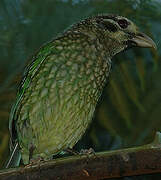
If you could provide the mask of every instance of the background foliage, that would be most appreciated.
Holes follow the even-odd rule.
[[[0,90],[0,167],[2,167],[8,156],[9,149],[8,144],[9,140],[8,125],[8,119],[11,106],[14,101],[18,84],[21,78],[25,64],[31,60],[31,55],[44,43],[55,37],[70,25],[85,17],[100,13],[112,13],[121,15],[127,17],[136,23],[140,29],[154,39],[158,48],[157,52],[150,49],[142,49],[136,48],[122,53],[116,56],[113,60],[113,70],[109,79],[108,85],[105,89],[96,111],[94,119],[90,127],[85,135],[77,144],[75,148],[79,150],[82,148],[88,148],[93,147],[96,151],[100,151],[134,146],[149,143],[153,138],[155,132],[161,130],[161,82],[160,84],[161,71],[161,1],[153,0],[85,0],[41,0],[37,1],[27,0],[1,0],[0,3]],[[160,175],[134,177],[131,179],[147,179],[160,178]]]

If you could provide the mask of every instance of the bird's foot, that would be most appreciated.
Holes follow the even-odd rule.
[[[79,152],[74,150],[75,149],[69,148],[65,149],[64,151],[73,155],[79,155],[80,153]]]
[[[97,158],[97,157],[93,148],[88,148],[90,149],[81,149],[80,153],[78,153],[82,156],[86,156],[87,160],[90,160],[91,156],[93,158]]]
[[[43,158],[39,156],[40,157],[38,157],[35,159],[30,159],[30,163],[33,164],[37,164],[45,160],[43,159],[45,158]]]
[[[38,157],[35,159],[30,159],[30,160],[29,164],[25,165],[25,167],[30,167],[37,164],[41,164],[39,163],[44,161],[44,159],[43,158],[39,156],[40,157]]]
[[[80,153],[78,154],[83,155],[87,155],[94,154],[95,156],[95,152],[93,148],[88,148],[90,149],[81,149]]]
[[[68,148],[65,150],[64,151],[74,155],[88,155],[95,154],[95,152],[93,148],[85,149],[81,149],[81,151],[80,152],[76,151],[75,150],[71,148]]]

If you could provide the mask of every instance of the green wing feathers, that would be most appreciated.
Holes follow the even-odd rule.
[[[18,143],[16,143],[17,135],[16,128],[15,126],[17,118],[19,106],[22,99],[25,91],[29,86],[31,81],[35,74],[38,70],[41,65],[46,58],[51,52],[52,48],[51,49],[52,44],[50,41],[49,43],[42,47],[40,49],[37,54],[33,57],[33,61],[30,64],[26,69],[23,76],[22,80],[21,80],[17,95],[16,100],[13,106],[12,107],[9,120],[9,126],[11,143],[10,146],[11,154],[6,166],[6,168],[11,167],[18,166],[20,162],[21,156],[18,145]]]

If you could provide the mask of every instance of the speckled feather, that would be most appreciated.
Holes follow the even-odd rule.
[[[27,67],[19,89],[16,102],[12,109],[10,119],[10,127],[12,144],[11,147],[12,150],[17,142],[21,152],[23,163],[25,164],[29,163],[30,158],[35,159],[39,158],[50,159],[54,153],[56,154],[67,148],[72,148],[82,136],[92,120],[96,105],[104,87],[111,68],[111,58],[116,54],[127,48],[132,36],[136,33],[137,29],[135,25],[130,21],[120,16],[108,15],[101,15],[86,19],[72,26],[57,38],[41,47],[33,58],[33,62]],[[127,28],[124,30],[117,24],[120,19],[127,23]]]
[[[84,133],[93,116],[96,103],[101,93],[98,88],[98,87],[102,89],[110,67],[106,61],[101,61],[106,57],[101,51],[96,54],[96,48],[94,45],[91,47],[87,37],[76,33],[76,34],[67,35],[62,38],[52,42],[52,47],[50,47],[50,52],[40,66],[38,71],[39,73],[32,71],[32,77],[34,75],[31,82],[25,92],[21,101],[21,105],[19,108],[19,115],[17,121],[17,126],[19,141],[22,148],[22,152],[28,156],[23,158],[28,160],[29,146],[32,145],[36,146],[35,155],[41,155],[41,157],[50,156],[62,150],[73,146]],[[73,40],[75,44],[73,45]]]
[[[33,62],[27,69],[19,91],[18,102],[14,116],[16,120],[16,125],[17,133],[24,163],[29,163],[29,153],[30,146],[35,146],[33,157],[40,156],[44,158],[51,158],[51,155],[57,153],[66,148],[70,147],[72,148],[77,141],[83,135],[91,120],[95,109],[96,104],[101,93],[99,89],[103,89],[103,87],[110,69],[110,63],[108,64],[106,55],[104,47],[99,45],[97,42],[91,42],[91,40],[88,36],[76,32],[72,33],[69,32],[63,36],[53,41],[41,48],[39,53],[35,57]]]

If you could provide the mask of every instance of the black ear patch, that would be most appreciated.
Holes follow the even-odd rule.
[[[116,32],[117,31],[117,27],[112,23],[107,21],[104,21],[100,19],[96,20],[96,22],[97,22],[99,27],[105,30],[107,30],[111,32]]]

